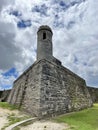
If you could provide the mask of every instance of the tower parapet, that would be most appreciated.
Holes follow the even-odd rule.
[[[40,26],[37,33],[37,60],[45,59],[49,60],[52,59],[53,55],[52,38],[53,33],[50,27],[46,25],[42,25],[44,26]]]

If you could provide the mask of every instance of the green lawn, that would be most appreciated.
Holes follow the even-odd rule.
[[[98,130],[98,104],[93,104],[95,105],[91,108],[83,110],[78,112],[70,113],[69,114],[56,117],[55,120],[59,122],[63,122],[69,124],[70,128],[70,130]],[[0,107],[12,110],[15,109],[16,109],[16,107],[12,105],[8,105],[10,104],[4,102],[0,102]],[[9,120],[13,120],[14,122],[13,118],[15,117],[11,116],[10,115]],[[16,123],[16,118],[15,121]]]
[[[12,110],[17,109],[17,107],[6,102],[0,102],[0,107],[6,109]]]
[[[69,124],[70,127],[71,125],[70,130],[98,130],[98,104],[93,104],[95,105],[91,108],[77,112],[73,113],[71,113],[67,115],[60,116],[56,118],[56,121],[60,122],[64,122],[68,124]]]

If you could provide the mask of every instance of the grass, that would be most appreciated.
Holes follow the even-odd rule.
[[[25,120],[29,118],[28,116],[16,117],[15,114],[12,114],[8,116],[9,124],[9,125],[13,124],[17,122],[19,122],[23,120]]]
[[[3,130],[7,127],[11,125],[21,121],[29,118],[28,116],[18,117],[16,117],[16,115],[12,113],[13,114],[11,114],[7,117],[8,119],[8,124],[7,124],[0,130]]]
[[[0,102],[0,107],[6,109],[12,110],[19,109],[14,105],[12,105],[6,102]]]
[[[67,123],[70,127],[70,129],[68,130],[98,130],[98,104],[93,104],[95,105],[91,108],[83,110],[78,112],[70,113],[69,114],[60,116],[55,118],[56,121],[58,122],[62,122]],[[13,114],[12,114],[8,116],[9,123],[3,128],[0,130],[4,130],[5,128],[6,127],[10,125],[20,121],[29,118],[27,117],[17,117]],[[11,110],[13,110],[17,109],[17,107],[4,102],[0,102],[0,107]],[[19,130],[19,128],[16,129]]]
[[[13,129],[14,130],[20,130],[20,128],[18,126]]]
[[[98,130],[98,104],[93,104],[95,105],[91,108],[83,110],[78,112],[72,113],[66,115],[60,116],[56,118],[54,119],[59,122],[63,122],[69,124],[70,128],[70,130]]]
[[[15,115],[12,111],[12,114],[10,114],[7,116],[8,122],[1,130],[3,130],[7,127],[13,124],[21,121],[26,119],[31,118],[29,116],[25,115],[21,116],[20,114],[19,116]],[[12,110],[17,110],[17,107],[6,102],[0,102],[0,107],[5,109]]]

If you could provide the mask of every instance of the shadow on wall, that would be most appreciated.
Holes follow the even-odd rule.
[[[11,91],[11,89],[9,90],[0,91],[0,101],[3,102],[7,102],[8,97]]]

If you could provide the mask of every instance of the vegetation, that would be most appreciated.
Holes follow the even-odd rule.
[[[19,109],[14,105],[12,105],[6,102],[0,102],[0,107],[6,109],[12,110]]]
[[[64,122],[68,124],[69,124],[70,128],[70,130],[98,130],[98,104],[93,104],[95,105],[91,108],[83,110],[78,112],[72,113],[65,115],[57,117],[55,120],[59,122]]]
[[[3,130],[7,127],[11,125],[26,119],[28,118],[28,116],[24,116],[20,117],[17,116],[16,118],[16,116],[13,112],[12,114],[9,114],[8,118],[7,116],[8,120],[9,123],[2,128],[1,130]]]
[[[23,120],[28,119],[28,116],[21,116],[23,117],[19,116],[21,117],[16,117],[16,115],[14,114],[12,114],[8,116],[9,124],[9,125],[13,124],[17,122],[19,122]]]
[[[20,126],[19,128],[18,126],[13,129],[14,130],[20,130]]]
[[[31,118],[29,116],[25,115],[20,115],[22,114],[18,115],[12,112],[12,114],[8,114],[7,119],[8,119],[8,123],[0,130],[3,130],[7,127],[17,122],[19,122],[26,119]],[[0,107],[6,109],[12,110],[16,110],[18,108],[16,106],[9,104],[6,102],[0,102]],[[18,130],[18,128],[16,129]]]
[[[78,112],[70,113],[65,115],[59,116],[55,118],[56,121],[61,122],[67,123],[70,127],[71,128],[67,130],[98,130],[98,104],[93,104],[95,105],[91,108],[83,110]],[[19,116],[19,117],[12,113],[13,114],[9,114],[7,118],[8,118],[9,122],[5,127],[0,130],[4,130],[7,126],[11,126],[10,125],[23,120],[29,118],[28,116]],[[4,102],[0,102],[0,107],[7,109],[13,110],[18,108],[17,107]],[[19,127],[18,127],[16,128],[15,129],[15,130],[19,130]],[[28,124],[23,124],[26,125],[27,125],[31,122],[26,123]]]

